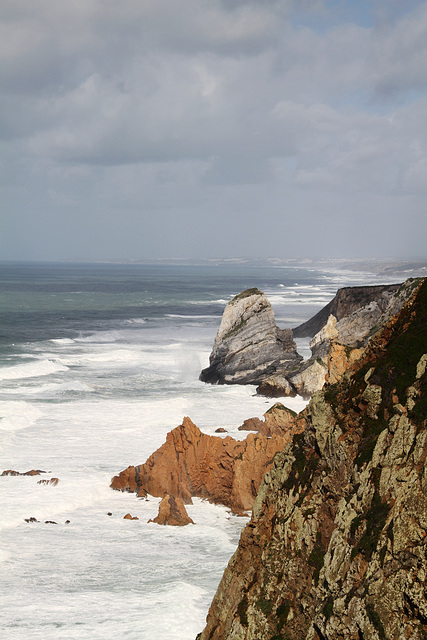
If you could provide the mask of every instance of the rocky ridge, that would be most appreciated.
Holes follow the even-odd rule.
[[[268,423],[277,425],[274,437],[250,433],[245,440],[236,440],[230,437],[211,436],[201,432],[188,417],[184,418],[183,423],[167,434],[166,442],[141,465],[129,467],[113,478],[110,487],[116,490],[134,492],[141,497],[149,495],[157,497],[171,496],[176,499],[182,499],[185,504],[192,504],[192,497],[200,497],[218,504],[223,504],[238,514],[251,510],[260,485],[266,471],[271,468],[275,454],[282,449],[300,427],[297,421],[287,412],[279,409],[272,412]],[[279,424],[283,425],[279,432]]]
[[[316,393],[305,411],[300,416],[305,428],[275,458],[272,469],[265,476],[256,499],[251,520],[242,532],[240,543],[225,572],[208,614],[206,626],[198,640],[421,640],[427,637],[427,469],[427,406],[426,402],[427,364],[427,281],[423,281],[400,311],[370,341],[362,357],[335,383]]]

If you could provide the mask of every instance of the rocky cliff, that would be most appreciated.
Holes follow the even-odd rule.
[[[205,382],[235,384],[257,384],[263,379],[279,371],[283,372],[291,369],[303,359],[297,352],[291,329],[280,330],[276,325],[272,308],[264,293],[256,289],[248,289],[232,299],[226,306],[210,357],[210,366],[201,372],[200,379]]]
[[[419,640],[427,638],[427,469],[427,403],[426,399],[427,337],[427,282],[423,282],[397,316],[393,317],[371,340],[364,354],[338,382],[316,393],[302,416],[305,431],[294,436],[292,443],[276,456],[271,471],[265,476],[254,505],[252,518],[242,533],[240,543],[225,572],[208,614],[206,627],[198,637],[202,640]]]
[[[389,303],[391,298],[396,294],[401,286],[400,284],[393,284],[391,285],[361,286],[355,287],[345,287],[338,290],[333,300],[308,321],[293,329],[293,333],[294,337],[312,337],[321,330],[323,326],[327,323],[329,316],[332,315],[339,321],[366,306],[371,305],[378,307],[379,310],[384,311]]]
[[[340,289],[332,301],[310,320],[294,330],[296,336],[305,336],[318,329],[310,343],[312,355],[308,360],[294,364],[285,371],[278,369],[269,376],[263,376],[257,389],[258,393],[272,397],[289,396],[298,394],[304,397],[311,397],[315,391],[320,390],[326,381],[335,381],[354,362],[360,357],[369,341],[391,317],[397,313],[419,283],[421,279],[410,279],[401,285],[385,285],[369,287],[351,287]]]
[[[239,441],[228,436],[224,438],[203,434],[189,418],[184,418],[183,424],[167,434],[166,442],[140,466],[130,466],[112,479],[111,488],[123,491],[134,492],[141,496],[151,495],[157,497],[169,496],[182,499],[184,503],[191,504],[193,497],[200,497],[215,503],[227,505],[235,514],[251,510],[261,482],[267,470],[271,468],[275,456],[301,427],[288,411],[279,409],[272,412],[269,424],[275,425],[276,432],[273,437],[251,433],[245,440]],[[279,432],[278,424],[282,425]]]

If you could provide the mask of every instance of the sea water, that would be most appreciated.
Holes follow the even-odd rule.
[[[115,492],[108,487],[113,476],[128,466],[140,464],[165,441],[166,434],[188,416],[208,435],[221,426],[234,438],[246,437],[238,428],[246,418],[263,415],[273,401],[255,395],[255,386],[208,386],[197,379],[207,362],[224,307],[232,296],[249,287],[259,287],[269,296],[280,328],[298,326],[330,301],[340,285],[377,283],[375,275],[277,266],[224,265],[4,264],[0,265],[0,472],[8,468],[21,472],[37,469],[47,472],[39,476],[1,476],[0,567],[0,636],[8,640],[67,639],[192,640],[203,627],[209,604],[247,518],[236,517],[224,507],[196,499],[187,511],[196,524],[183,527],[163,527],[147,521],[157,515],[159,498],[139,499],[133,494]],[[300,397],[282,400],[292,410],[300,411],[306,402]],[[308,340],[297,340],[301,355],[309,356]],[[58,485],[38,484],[39,479],[59,478]],[[123,520],[127,512],[139,520]]]

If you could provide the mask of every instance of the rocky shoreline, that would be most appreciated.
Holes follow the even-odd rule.
[[[316,393],[305,411],[300,415],[305,427],[275,459],[272,469],[265,477],[254,505],[252,518],[242,533],[238,549],[230,560],[208,614],[207,624],[197,640],[376,640],[425,639],[427,631],[426,579],[427,571],[427,428],[427,280],[417,288],[398,314],[392,317],[370,341],[362,357],[335,383]]]
[[[297,416],[278,402],[260,418],[247,419],[239,429],[253,431],[243,441],[203,434],[188,418],[168,435],[165,443],[142,465],[127,468],[112,480],[112,489],[162,497],[157,524],[185,525],[192,522],[184,508],[195,496],[228,506],[237,515],[253,510],[251,519],[242,532],[239,546],[228,565],[207,616],[206,626],[196,640],[395,640],[405,638],[424,640],[427,634],[426,578],[427,574],[427,404],[427,281],[419,278],[400,285],[342,289],[319,315],[295,330],[298,335],[318,328],[311,342],[312,357],[302,364],[291,333],[281,334],[266,296],[258,290],[246,290],[227,305],[211,356],[210,367],[201,374],[201,380],[227,384],[259,384],[259,392],[270,390],[270,396],[304,391],[312,397],[306,409]],[[322,375],[312,374],[316,363]]]

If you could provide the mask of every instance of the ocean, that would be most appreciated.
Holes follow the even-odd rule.
[[[197,499],[186,509],[196,525],[166,528],[147,521],[157,515],[159,498],[138,499],[135,495],[110,490],[111,478],[129,465],[140,464],[165,441],[166,433],[180,424],[187,414],[204,433],[212,434],[221,426],[234,438],[246,437],[236,429],[248,417],[261,416],[274,402],[255,395],[255,386],[208,386],[197,379],[206,364],[225,305],[236,293],[253,286],[267,293],[280,328],[297,326],[327,304],[340,286],[381,282],[374,274],[274,265],[227,264],[191,265],[0,263],[0,473],[9,468],[22,473],[35,468],[47,472],[39,476],[1,476],[0,562],[0,636],[8,640],[122,639],[135,640],[192,640],[203,627],[209,604],[247,518],[233,516],[226,508]],[[300,397],[282,400],[292,409],[299,412],[307,403]],[[297,340],[301,355],[309,356],[308,339]],[[58,485],[38,484],[38,480],[59,478]],[[139,520],[123,520],[127,512]]]

